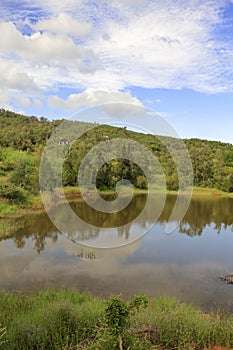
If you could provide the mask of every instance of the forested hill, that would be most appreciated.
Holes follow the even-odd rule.
[[[19,200],[26,198],[28,193],[38,193],[38,178],[40,159],[43,148],[47,140],[56,127],[61,124],[63,120],[49,121],[45,118],[28,117],[0,109],[0,198],[7,198],[14,201],[19,195]],[[166,148],[155,136],[138,133],[122,128],[113,127],[106,125],[97,125],[78,141],[74,142],[70,148],[64,165],[63,178],[64,185],[77,186],[77,172],[81,161],[86,153],[95,145],[107,139],[120,138],[130,138],[146,146],[156,155],[166,175],[167,186],[168,190],[177,190],[178,186],[176,168],[173,160]],[[233,192],[233,145],[216,141],[211,141],[196,139],[189,139],[184,141],[189,151],[193,166],[194,174],[194,185],[200,187],[212,187],[228,192]],[[119,159],[115,159],[101,168],[97,178],[97,184],[100,189],[113,188],[119,179],[128,178],[137,188],[146,188],[147,184],[142,171],[135,163]],[[179,147],[176,139],[171,139],[175,147]],[[74,122],[82,127],[83,122]]]
[[[61,120],[55,121],[51,123],[46,118],[42,117],[39,119],[33,116],[29,117],[0,109],[0,147],[10,147],[16,150],[29,151],[33,151],[37,148],[44,145],[54,129],[57,126],[62,122]]]

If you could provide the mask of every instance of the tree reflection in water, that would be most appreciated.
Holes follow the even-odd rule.
[[[84,201],[76,201],[71,203],[72,208],[84,222],[78,227],[71,227],[67,228],[67,233],[71,239],[77,239],[77,234],[79,242],[96,238],[101,234],[101,228],[118,227],[118,236],[128,241],[130,234],[129,226],[123,227],[128,223],[134,220],[141,228],[145,228],[152,216],[150,212],[154,210],[152,206],[148,209],[148,213],[142,218],[138,219],[138,215],[144,208],[147,197],[146,195],[137,195],[125,209],[118,213],[105,213],[96,211],[88,206]],[[233,232],[233,199],[220,197],[194,197],[185,216],[179,226],[179,232],[187,235],[191,237],[196,236],[201,236],[206,227],[211,225],[218,233],[230,226]],[[13,239],[16,247],[20,249],[24,249],[27,239],[32,239],[34,248],[39,253],[46,249],[46,240],[50,240],[56,242],[60,233],[50,220],[45,212],[42,214],[35,214],[13,219],[0,219],[0,230],[1,236],[0,240]],[[159,224],[164,224],[168,221],[176,200],[176,195],[167,195],[166,204],[158,221]],[[61,216],[63,215],[62,206],[61,204],[61,210],[58,211]],[[93,226],[88,226],[84,223],[87,222]]]

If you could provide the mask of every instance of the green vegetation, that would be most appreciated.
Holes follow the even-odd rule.
[[[73,349],[84,350],[110,350],[119,349],[119,334],[123,340],[122,349],[141,350],[164,349],[199,349],[210,348],[214,345],[225,346],[229,348],[233,346],[233,318],[219,315],[218,313],[208,314],[196,307],[178,302],[177,300],[165,297],[150,299],[147,306],[147,298],[143,296],[137,296],[130,302],[123,301],[119,296],[115,296],[106,301],[93,297],[86,293],[82,295],[76,291],[58,290],[60,291],[47,290],[31,295],[15,295],[10,293],[0,292],[0,299],[0,349],[9,350],[23,349],[28,350],[36,349],[47,350],[69,350]]]
[[[127,303],[122,300],[119,296],[112,296],[108,302],[107,307],[105,311],[105,318],[107,329],[113,335],[117,336],[119,340],[119,346],[120,350],[123,350],[123,341],[122,336],[130,326],[130,315],[135,313],[135,310],[139,311],[140,307],[146,308],[148,301],[145,296],[135,296],[131,302]]]
[[[3,340],[1,340],[5,337],[6,333],[6,329],[4,328],[0,328],[0,346],[6,342]]]
[[[20,206],[30,206],[39,192],[38,178],[41,155],[44,147],[48,139],[57,126],[61,124],[64,120],[49,121],[45,118],[28,117],[0,109],[0,195],[1,215],[8,215],[7,205],[15,206],[14,211]],[[87,132],[70,146],[65,140],[58,140],[57,147],[62,147],[69,150],[63,166],[63,184],[69,188],[77,186],[77,176],[79,167],[84,156],[96,145],[102,142],[118,138],[129,138],[148,148],[158,159],[166,176],[167,189],[176,191],[178,187],[177,173],[175,164],[164,143],[154,136],[135,132],[122,128],[113,127],[106,125],[93,125],[93,128]],[[190,154],[194,171],[194,186],[204,188],[213,188],[227,192],[233,192],[233,145],[219,142],[194,139],[184,140]],[[97,187],[101,190],[114,190],[117,182],[123,179],[128,179],[137,189],[146,190],[147,182],[143,170],[135,163],[129,160],[116,158],[104,164],[97,174]],[[163,137],[165,143],[170,145],[178,154],[182,154],[182,143],[177,139]],[[47,180],[46,174],[44,174],[45,189],[50,190],[52,185]],[[135,156],[139,161],[143,161],[143,155],[135,149]],[[87,124],[80,122],[72,122],[81,130]],[[87,179],[91,177],[91,173],[87,171]],[[186,168],[184,159],[183,167],[184,173]]]

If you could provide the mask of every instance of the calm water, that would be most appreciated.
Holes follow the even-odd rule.
[[[126,296],[131,296],[137,293],[146,293],[152,296],[157,295],[164,295],[175,296],[181,300],[191,302],[202,306],[207,309],[221,307],[233,310],[233,286],[223,284],[217,277],[222,274],[233,273],[233,198],[208,197],[204,198],[193,198],[186,216],[173,233],[168,235],[165,231],[166,224],[176,200],[176,196],[168,196],[164,209],[158,221],[148,233],[140,239],[121,248],[109,249],[90,249],[73,242],[72,239],[78,239],[85,244],[96,242],[102,239],[102,228],[85,229],[85,225],[73,231],[68,232],[71,239],[58,232],[45,213],[33,215],[13,220],[0,220],[0,230],[8,234],[8,238],[0,240],[0,288],[6,290],[14,290],[26,292],[50,286],[58,287],[86,289],[98,295],[108,296],[113,293],[121,293]],[[135,219],[145,205],[146,197],[141,195],[135,197],[132,203],[123,211],[119,214],[106,214],[95,212],[81,201],[72,202],[72,208],[83,220],[102,227],[121,226]],[[135,230],[143,229],[151,224],[149,212],[147,217],[132,223],[128,230],[118,229],[118,240],[127,242]],[[94,259],[80,257],[81,252],[89,252]],[[62,205],[60,211],[62,216]],[[148,209],[153,211],[152,207]]]

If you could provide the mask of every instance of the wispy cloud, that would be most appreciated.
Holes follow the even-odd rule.
[[[78,99],[83,101],[87,91],[97,91],[96,96],[101,91],[110,90],[104,97],[112,96],[112,91],[127,89],[133,86],[148,88],[158,88],[177,89],[186,88],[208,93],[233,91],[232,77],[233,63],[233,48],[231,43],[223,37],[216,35],[219,27],[224,24],[223,12],[228,0],[215,1],[193,0],[175,2],[171,0],[160,1],[140,0],[113,0],[107,4],[103,1],[65,0],[61,1],[53,0],[26,0],[17,2],[7,1],[1,5],[2,22],[0,22],[0,83],[5,90],[9,89],[13,94],[17,91],[30,95],[30,91],[42,90],[48,94],[61,87],[76,88],[86,90]],[[64,102],[57,93],[57,101],[53,95],[49,101],[72,106],[73,101],[71,97]]]
[[[104,70],[116,76],[120,73],[125,86],[133,85],[148,88],[173,88],[177,89],[185,87],[203,91],[221,90],[222,86],[216,79],[222,69],[212,34],[213,27],[220,21],[218,8],[204,4],[197,7],[180,6],[168,1],[165,6],[151,6],[143,12],[141,16],[129,15],[122,24],[114,21],[107,21],[105,30],[108,35],[108,40],[104,37],[94,38],[90,45],[103,62]]]

